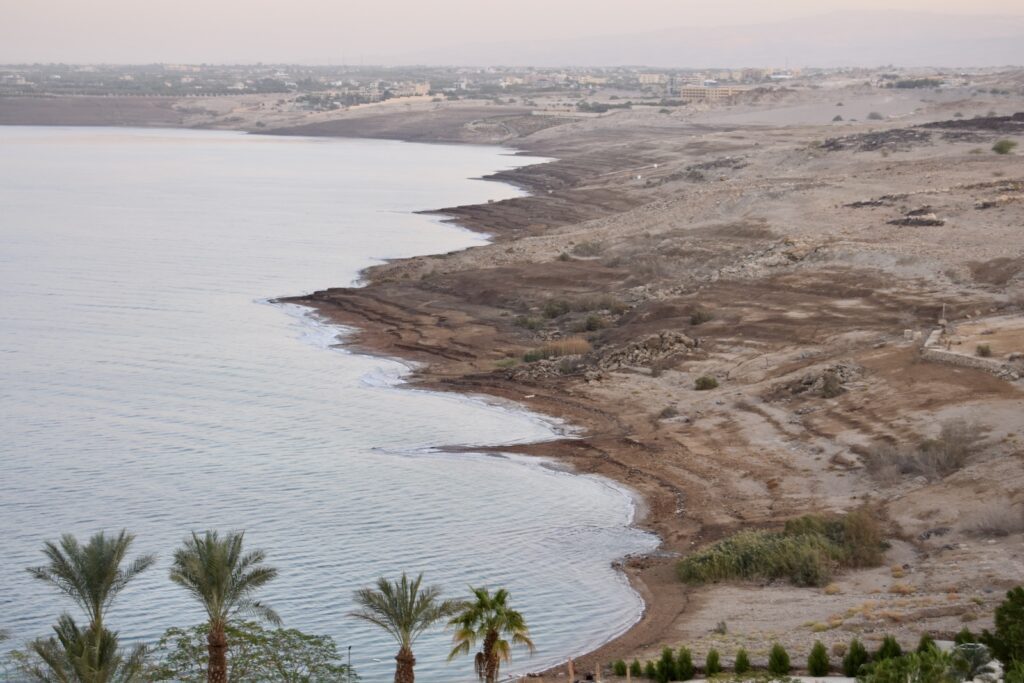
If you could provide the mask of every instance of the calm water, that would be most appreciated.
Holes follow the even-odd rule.
[[[633,508],[629,495],[600,479],[564,474],[533,459],[436,453],[437,445],[523,442],[547,438],[558,425],[470,398],[394,388],[401,364],[331,348],[338,330],[319,325],[298,308],[267,305],[267,298],[349,283],[374,259],[454,250],[482,242],[480,237],[410,211],[515,196],[515,189],[470,178],[530,161],[495,148],[260,137],[218,132],[0,127],[0,539],[0,626],[13,632],[15,644],[46,632],[66,603],[23,571],[41,560],[40,545],[66,531],[84,535],[127,527],[138,535],[136,551],[159,552],[160,563],[125,592],[110,622],[128,638],[155,639],[166,627],[199,623],[203,613],[165,578],[171,551],[191,529],[245,529],[249,545],[265,549],[282,574],[263,595],[291,627],[333,636],[368,682],[389,678],[394,648],[385,636],[345,617],[353,590],[382,574],[422,571],[454,596],[470,584],[508,587],[531,625],[539,648],[532,660],[518,653],[509,671],[535,670],[586,649],[629,626],[639,614],[640,600],[610,567],[611,559],[653,547],[654,539],[628,527]],[[426,635],[416,649],[423,681],[473,680],[471,660],[445,665],[448,634]]]

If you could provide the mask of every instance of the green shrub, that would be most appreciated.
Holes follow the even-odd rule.
[[[622,301],[613,295],[605,294],[581,297],[568,304],[571,310],[579,312],[604,311],[608,311],[615,314],[622,314],[628,307]]]
[[[938,648],[934,640],[930,634],[925,633],[921,635],[916,651],[920,653],[926,652]]]
[[[691,313],[690,318],[690,324],[694,326],[698,326],[713,319],[713,314],[709,311],[702,308],[698,308]]]
[[[877,661],[888,659],[897,658],[902,656],[902,649],[895,637],[889,635],[885,636],[881,645],[875,654],[874,659]]]
[[[943,80],[934,78],[919,78],[915,79],[904,79],[889,83],[886,87],[904,89],[929,88],[936,88],[942,85]]]
[[[575,245],[571,250],[574,255],[585,257],[590,257],[597,256],[604,251],[604,246],[602,243],[595,241],[586,241]]]
[[[959,680],[951,669],[951,656],[936,649],[921,653],[911,653],[907,655],[883,660],[867,665],[857,680],[861,683],[949,683]]]
[[[687,583],[696,584],[732,579],[788,579],[796,585],[824,585],[831,577],[831,565],[835,551],[821,536],[792,537],[773,532],[761,531],[743,531],[720,541],[708,548],[689,556],[679,563],[678,570],[681,579]]]
[[[1024,587],[1019,586],[1007,592],[1005,600],[996,608],[994,618],[994,632],[983,631],[982,640],[989,648],[994,656],[1006,666],[1013,662],[1024,664]]]
[[[954,643],[957,645],[968,643],[973,643],[978,642],[976,636],[972,633],[968,627],[964,626],[954,637]]]
[[[694,676],[695,672],[695,668],[690,650],[684,646],[679,649],[676,661],[675,668],[676,678],[673,680],[684,681],[691,680]]]
[[[842,671],[844,676],[849,677],[855,677],[859,675],[861,667],[869,662],[870,657],[866,649],[858,639],[854,638],[851,642],[842,661]]]
[[[898,474],[920,476],[932,479],[942,478],[964,467],[982,448],[986,429],[983,425],[966,421],[960,417],[942,422],[938,437],[923,440],[915,447],[896,447],[879,443],[863,455],[868,472],[881,475],[895,470]]]
[[[627,674],[627,665],[624,660],[620,659],[613,662],[612,667],[613,673],[617,676],[622,677]]]
[[[679,415],[678,409],[674,406],[667,406],[658,413],[657,418],[660,420],[664,420],[673,418]]]
[[[976,347],[976,355],[980,357],[987,358],[992,357],[992,350],[990,344],[978,344]]]
[[[688,583],[696,584],[731,579],[787,579],[796,585],[819,586],[827,583],[836,567],[874,567],[881,561],[883,545],[878,521],[865,509],[857,509],[844,516],[807,515],[788,521],[782,532],[760,531],[745,531],[726,538],[682,560],[677,567],[680,578]]]
[[[790,659],[788,654],[781,644],[775,643],[772,647],[769,654],[768,667],[769,673],[778,676],[787,676],[791,670]]]
[[[1013,661],[1010,665],[1005,674],[1004,683],[1024,683],[1024,661]]]
[[[697,378],[694,385],[696,390],[703,391],[714,389],[718,387],[718,382],[714,377],[706,376],[702,376]]]
[[[544,324],[543,320],[539,318],[527,316],[519,316],[515,319],[514,324],[520,327],[533,331],[540,329]]]
[[[735,673],[741,675],[751,671],[751,665],[748,654],[744,648],[740,648],[737,652],[734,665],[734,669]]]
[[[544,302],[544,306],[542,309],[544,312],[544,316],[553,318],[558,317],[572,310],[572,306],[564,299],[549,299]]]
[[[1004,139],[998,141],[993,145],[992,149],[996,154],[1005,155],[1011,153],[1017,146],[1017,142],[1010,140]]]
[[[228,648],[227,656],[233,667],[233,680],[274,682],[298,680],[315,681],[361,680],[354,671],[349,670],[332,637],[306,634],[296,630],[267,627],[255,621],[233,621],[227,626]],[[206,680],[209,625],[203,624],[186,629],[174,628],[167,630],[156,644],[148,649],[150,670],[137,678],[109,674],[103,675],[89,671],[90,675],[40,679],[33,675],[29,680],[102,681],[195,681]],[[78,674],[77,665],[71,673]]]
[[[658,675],[657,668],[654,662],[650,660],[646,662],[643,673],[644,677],[652,680],[657,679]]]
[[[829,672],[830,665],[828,653],[825,646],[820,641],[816,641],[808,658],[807,665],[808,672],[812,676],[826,676]]]
[[[558,260],[564,262],[571,260],[571,256],[567,253],[563,252],[558,255]]]
[[[665,647],[662,651],[661,656],[656,665],[656,680],[660,683],[664,683],[677,680],[676,664],[673,651],[670,647]]]
[[[840,377],[834,372],[829,371],[823,374],[823,383],[821,391],[823,397],[828,398],[833,398],[838,396],[844,392]]]
[[[541,347],[531,350],[524,354],[523,359],[526,362],[534,362],[540,360],[573,355],[581,355],[591,351],[591,345],[585,339],[577,337],[570,337],[565,339],[555,340],[550,342]]]
[[[571,306],[568,301],[560,299],[550,299],[545,302],[542,310],[545,317],[552,319],[559,317],[571,311]]]
[[[842,536],[839,542],[842,547],[844,556],[843,564],[850,567],[861,568],[878,566],[882,561],[885,544],[883,538],[882,530],[876,517],[864,507],[851,511],[842,518]]]
[[[884,116],[878,112],[872,112],[868,113],[867,118],[869,120],[883,120]]]
[[[956,646],[950,654],[950,669],[957,681],[973,681],[980,678],[987,680],[991,674],[994,674],[993,658],[988,648],[980,643],[969,643]]]
[[[722,667],[719,652],[715,649],[711,649],[708,653],[705,660],[705,676],[713,676],[722,672]]]
[[[582,325],[582,331],[596,331],[606,327],[606,322],[604,318],[593,313],[586,318]]]
[[[629,671],[632,677],[639,678],[643,676],[643,668],[639,660],[635,658],[631,664],[630,663]]]

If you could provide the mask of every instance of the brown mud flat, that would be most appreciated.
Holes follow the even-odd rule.
[[[583,437],[502,449],[559,458],[581,472],[605,475],[637,491],[645,502],[641,525],[664,539],[659,553],[625,560],[623,568],[647,605],[638,625],[576,662],[579,672],[620,657],[654,658],[663,645],[723,649],[743,644],[758,661],[773,641],[783,642],[800,661],[816,639],[835,646],[856,635],[871,641],[892,632],[910,646],[925,629],[939,636],[990,624],[991,608],[1024,567],[1019,526],[998,537],[973,529],[968,521],[990,513],[983,498],[998,496],[1010,506],[1024,504],[1024,397],[1020,386],[981,372],[925,362],[904,330],[930,332],[943,314],[954,321],[1023,313],[1024,269],[1012,254],[1024,254],[1024,202],[1008,201],[1020,191],[1018,168],[1005,158],[975,153],[979,138],[910,140],[897,155],[822,147],[820,127],[722,128],[632,113],[541,129],[511,142],[517,148],[556,160],[494,176],[533,191],[533,196],[437,212],[493,236],[493,243],[461,252],[393,261],[366,271],[366,287],[331,289],[292,299],[356,330],[357,347],[420,362],[411,386],[507,398],[582,428]],[[882,516],[891,542],[882,568],[838,573],[828,591],[773,583],[686,587],[675,578],[676,557],[742,528],[772,528],[799,514],[848,510],[866,504]],[[905,477],[882,481],[866,469],[862,455],[877,442],[912,446],[935,434],[941,421],[959,417],[985,423],[986,445],[962,470],[941,478]],[[523,354],[567,338],[585,338],[592,350],[584,354],[524,363]],[[894,227],[888,221],[924,207],[944,218],[941,227]],[[838,395],[823,396],[819,387],[826,372],[842,378]],[[702,375],[717,378],[718,389],[696,392],[693,380]],[[717,614],[728,615],[728,636],[719,635]]]

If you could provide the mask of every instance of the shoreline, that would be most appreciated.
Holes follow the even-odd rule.
[[[585,450],[587,434],[591,431],[574,421],[586,415],[586,411],[557,411],[553,406],[560,402],[558,395],[544,396],[545,406],[531,406],[507,390],[475,384],[471,387],[454,386],[430,375],[429,361],[417,362],[385,351],[386,345],[376,346],[361,340],[369,331],[349,318],[327,314],[314,304],[282,297],[281,302],[303,306],[329,320],[327,324],[352,330],[352,338],[342,343],[347,351],[398,361],[411,370],[393,388],[403,390],[454,393],[466,398],[480,400],[491,406],[508,410],[507,402],[526,414],[539,415],[544,424],[561,423],[581,433],[549,441],[499,445],[447,445],[437,449],[444,453],[512,454],[528,456],[540,462],[556,462],[568,473],[576,476],[595,475],[631,498],[634,519],[626,525],[653,535],[660,544],[648,553],[619,558],[611,564],[641,601],[641,610],[635,621],[622,631],[614,634],[592,649],[567,656],[576,662],[578,672],[581,666],[605,663],[604,651],[618,652],[646,646],[654,642],[665,621],[678,615],[685,607],[685,596],[666,601],[666,593],[683,593],[684,586],[674,577],[675,551],[667,548],[662,533],[663,527],[650,519],[652,503],[621,468],[585,471],[587,457],[580,458],[576,443]],[[545,677],[564,670],[564,663],[533,673]]]
[[[371,341],[379,334],[369,310],[342,313],[315,300],[318,291],[306,295],[274,298],[274,303],[301,305],[328,324],[348,331],[340,345],[353,352],[399,361],[410,370],[394,388],[457,394],[501,408],[505,402],[522,411],[569,427],[575,434],[547,441],[499,445],[445,445],[443,452],[512,453],[560,463],[573,475],[596,475],[630,496],[634,510],[630,526],[654,536],[660,543],[648,553],[629,555],[613,561],[612,566],[640,601],[640,612],[631,624],[590,649],[569,656],[560,664],[531,673],[543,677],[557,675],[572,658],[578,671],[605,664],[606,652],[614,653],[649,646],[667,622],[678,617],[686,605],[684,587],[675,576],[674,565],[679,552],[666,546],[664,524],[650,518],[656,504],[631,479],[628,468],[616,467],[589,472],[580,468],[586,460],[579,457],[572,442],[582,443],[595,432],[591,407],[567,408],[575,403],[570,395],[556,393],[549,396],[516,395],[509,387],[474,381],[471,386],[463,386],[444,373],[434,371],[438,358],[392,348],[387,344]],[[514,151],[507,156],[540,155],[548,160],[484,175],[477,179],[508,184],[529,194],[523,198],[541,199],[549,187],[533,178],[529,170],[559,161],[557,157],[531,147],[502,142],[501,146]],[[501,230],[489,230],[475,212],[476,208],[490,214],[489,208],[510,200],[415,211],[486,237],[490,245],[506,240]],[[393,262],[388,260],[381,264],[366,266],[352,285],[341,289],[356,291],[373,287],[373,273]],[[606,438],[613,434],[616,440],[629,438],[625,429],[616,429],[601,435]],[[415,261],[439,256],[427,254],[394,261]],[[402,138],[387,138],[400,142],[421,142]],[[539,406],[526,403],[539,399],[545,403]],[[434,144],[461,144],[439,141]]]
[[[624,525],[652,535],[659,543],[650,552],[628,555],[613,560],[611,566],[639,601],[640,609],[631,623],[590,648],[578,653],[571,653],[559,664],[528,674],[544,677],[562,671],[567,661],[580,662],[596,658],[600,652],[626,638],[647,619],[653,595],[648,585],[652,578],[633,566],[638,562],[646,566],[658,560],[662,563],[672,556],[656,526],[646,524],[651,506],[645,495],[627,482],[628,478],[580,471],[575,460],[556,450],[548,454],[545,449],[585,438],[589,430],[573,421],[581,414],[571,412],[561,415],[531,406],[505,392],[481,387],[472,390],[443,386],[431,373],[430,360],[417,360],[408,355],[385,352],[385,348],[360,341],[368,331],[364,325],[351,323],[325,311],[323,307],[307,300],[314,292],[306,295],[271,297],[263,301],[278,307],[295,306],[303,310],[302,315],[335,332],[335,341],[326,347],[400,363],[406,370],[389,388],[455,394],[468,400],[477,401],[494,408],[528,415],[556,433],[558,438],[544,441],[501,444],[449,444],[433,450],[450,454],[464,453],[526,456],[543,466],[547,463],[557,463],[561,472],[575,476],[594,476],[630,501],[630,520]],[[483,236],[492,244],[499,239],[498,235],[486,231],[479,225],[467,225],[449,208],[417,210],[412,213],[435,217],[440,221]],[[506,184],[525,192],[525,197],[535,197],[530,183],[525,180],[514,182],[503,176],[558,160],[548,156],[544,161],[494,172],[474,179]],[[368,265],[359,272],[349,289],[364,289],[372,284],[372,272],[378,267],[400,259],[382,259],[382,263]],[[500,146],[514,152],[503,156],[534,156],[533,151],[504,144]],[[422,254],[408,259],[430,258],[439,254]],[[421,143],[413,140],[390,138],[395,141]],[[486,207],[489,203],[455,208]],[[460,143],[436,142],[447,145]]]
[[[501,108],[470,105],[317,120],[292,126],[288,134],[444,143],[490,143],[555,160],[486,176],[532,192],[528,197],[425,211],[491,238],[489,244],[446,254],[389,260],[365,270],[359,286],[327,289],[291,299],[356,332],[347,342],[356,351],[416,363],[405,387],[497,398],[581,427],[582,436],[493,450],[543,457],[630,487],[647,507],[637,527],[657,534],[662,549],[624,562],[621,569],[646,606],[640,620],[624,633],[575,661],[581,674],[615,659],[657,659],[662,647],[687,645],[699,656],[715,646],[726,656],[740,642],[761,667],[775,641],[801,659],[815,640],[839,649],[855,635],[873,647],[888,633],[913,648],[922,632],[949,638],[968,622],[985,629],[1000,591],[1018,584],[1020,529],[998,537],[980,535],[966,523],[987,513],[975,486],[1024,507],[1024,385],[982,371],[926,361],[909,337],[932,332],[938,319],[995,327],[1000,315],[1024,316],[1024,255],[1018,224],[1024,219],[1024,183],[1016,157],[985,152],[998,138],[1020,134],[1019,117],[986,112],[1024,109],[1024,97],[975,94],[970,100],[919,102],[917,92],[903,96],[907,117],[828,124],[836,106],[875,108],[878,90],[854,85],[838,88],[789,90],[733,106],[624,111],[584,120],[550,121]],[[831,573],[828,586],[800,587],[781,581],[730,581],[688,588],[675,575],[676,558],[741,530],[778,529],[796,516],[843,513],[864,505],[874,510],[890,544],[880,566]],[[903,476],[882,479],[869,468],[871,449],[882,443],[910,449],[936,437],[939,427],[960,419],[985,426],[990,436],[960,471],[938,478]],[[793,103],[813,104],[825,117],[766,125],[713,123],[720,113],[736,121],[778,111]],[[588,351],[534,361],[537,351],[567,338],[582,339]],[[1024,350],[1009,331],[991,331],[998,354]],[[917,227],[904,219],[931,211],[937,218]],[[716,379],[713,390],[701,391],[697,378]],[[839,380],[837,393],[822,389],[829,376]]]

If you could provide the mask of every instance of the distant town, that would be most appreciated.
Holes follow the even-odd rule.
[[[611,107],[629,106],[622,98],[634,98],[679,106],[692,101],[733,99],[750,90],[783,87],[796,80],[805,87],[842,77],[848,81],[883,87],[926,87],[971,85],[971,74],[941,70],[744,68],[740,69],[649,69],[641,67],[592,68],[462,67],[415,67],[244,65],[227,66],[172,64],[137,65],[32,65],[0,65],[0,96],[64,95],[69,96],[131,96],[206,97],[253,94],[281,94],[292,107],[311,111],[325,111],[401,98],[434,98],[438,100],[489,99],[497,103],[531,105],[530,97],[560,95],[576,100],[575,111],[601,113]]]

